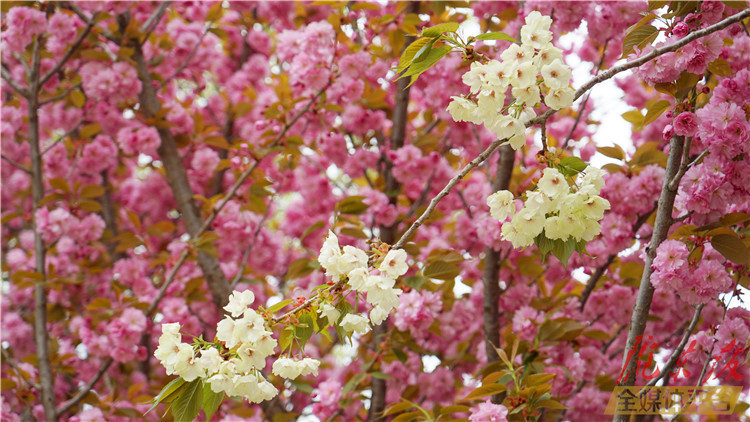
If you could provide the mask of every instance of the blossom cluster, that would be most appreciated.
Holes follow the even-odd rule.
[[[510,216],[511,220],[502,224],[502,239],[509,241],[517,248],[531,245],[536,237],[544,231],[545,238],[566,240],[571,237],[579,241],[590,241],[602,231],[599,221],[603,218],[604,211],[610,208],[609,202],[598,195],[604,185],[604,180],[600,169],[589,166],[576,184],[577,190],[573,190],[561,172],[553,167],[545,169],[537,185],[539,189],[526,192],[526,202],[521,210],[517,212],[512,193],[506,190],[496,192],[488,197],[487,201],[491,215],[501,221],[505,220]]]
[[[667,239],[659,245],[652,267],[654,271],[650,279],[656,289],[665,290],[673,290],[681,299],[690,304],[706,303],[716,298],[719,294],[731,291],[734,285],[733,280],[721,262],[719,254],[714,251],[709,244],[703,245],[705,249],[702,259],[694,264],[690,262],[690,252],[686,244],[677,240]]]
[[[536,116],[533,107],[541,102],[541,94],[544,93],[544,104],[554,109],[561,109],[572,104],[576,93],[569,84],[571,70],[562,60],[562,51],[551,44],[553,33],[549,30],[552,19],[535,11],[526,16],[526,23],[521,29],[521,44],[513,44],[500,55],[501,61],[491,60],[485,64],[474,62],[468,72],[463,75],[462,79],[476,99],[454,96],[447,109],[455,121],[462,121],[483,124],[501,139],[509,139],[512,147],[516,150],[525,144],[525,123]],[[512,98],[506,106],[506,95],[510,87]]]
[[[207,348],[202,348],[201,344],[189,344],[181,342],[180,323],[162,324],[163,333],[159,340],[159,346],[154,354],[166,369],[168,375],[175,374],[189,382],[199,378],[204,378],[214,392],[243,397],[253,404],[272,399],[279,391],[259,372],[266,367],[266,358],[274,353],[277,343],[271,332],[265,329],[264,319],[249,306],[254,302],[254,294],[248,290],[242,292],[236,291],[230,296],[228,305],[223,308],[230,314],[218,323],[216,338],[221,342],[218,346],[207,342]],[[294,378],[304,371],[288,369],[296,365],[287,359],[279,365],[280,358],[274,365],[274,374]],[[304,363],[305,373],[317,373],[317,361]],[[287,368],[284,370],[277,370],[277,366]],[[199,357],[196,352],[197,348],[201,352]]]
[[[405,251],[401,249],[392,249],[385,255],[376,271],[371,271],[369,267],[369,258],[366,252],[353,246],[343,246],[343,252],[334,233],[329,232],[329,236],[325,241],[319,255],[319,262],[326,270],[327,275],[338,281],[345,277],[350,287],[358,293],[366,293],[367,302],[373,306],[368,319],[364,316],[353,314],[346,314],[341,323],[341,327],[348,332],[366,333],[370,329],[369,322],[378,325],[383,322],[391,311],[399,306],[399,296],[403,291],[394,287],[396,279],[407,272],[408,268]],[[321,313],[325,313],[330,321],[337,319],[337,314],[332,315],[331,310],[324,305],[321,309]]]

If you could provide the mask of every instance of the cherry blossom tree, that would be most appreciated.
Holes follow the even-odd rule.
[[[721,384],[748,387],[750,312],[745,304],[750,256],[750,9],[745,1],[555,2],[70,2],[2,2],[2,418],[9,420],[359,420],[610,420],[604,409],[615,386]],[[632,125],[632,145],[610,145],[602,132],[595,90],[614,80],[631,110],[621,116]],[[732,417],[739,420],[750,405],[743,395]]]

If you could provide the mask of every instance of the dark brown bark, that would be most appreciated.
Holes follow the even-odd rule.
[[[500,346],[500,334],[498,300],[500,295],[499,278],[499,272],[501,261],[501,251],[486,246],[485,250],[484,271],[482,279],[484,288],[483,305],[483,324],[485,339],[485,346],[488,364],[500,360],[495,348]],[[495,177],[492,183],[492,192],[508,189],[511,179],[515,156],[515,152],[508,144],[499,148],[498,164]]]
[[[403,78],[398,80],[392,118],[393,125],[390,140],[390,149],[398,149],[404,145],[408,116],[407,112],[410,92],[409,86],[410,78]],[[368,421],[380,421],[385,420],[383,415],[386,399],[386,380],[372,378],[371,385],[372,392],[371,403],[368,415]],[[393,163],[385,159],[385,167],[382,175],[385,180],[385,192],[392,204],[396,203],[400,185],[393,175]],[[380,239],[387,244],[393,245],[397,241],[398,221],[390,226],[379,226]],[[372,344],[376,350],[386,338],[389,320],[387,319],[372,329]],[[408,6],[407,13],[417,13],[419,9],[419,2],[413,2]],[[414,37],[406,37],[404,48],[414,41]]]
[[[186,170],[184,166],[175,140],[169,128],[158,128],[161,142],[158,152],[166,174],[167,180],[176,201],[186,228],[191,237],[200,236],[202,226],[204,222],[193,199],[194,194],[189,184]],[[229,283],[220,268],[218,260],[205,252],[199,251],[197,255],[197,261],[205,277],[214,302],[218,308],[224,307],[228,301],[231,290]],[[146,117],[152,117],[157,114],[161,107],[152,83],[151,77],[141,48],[136,44],[133,58],[136,62],[140,79],[142,84],[142,90],[139,97],[143,112]]]
[[[41,401],[44,409],[45,419],[50,422],[55,420],[55,398],[53,386],[53,380],[48,345],[48,335],[46,326],[47,316],[46,275],[45,261],[46,249],[41,234],[37,229],[35,220],[33,220],[35,259],[35,271],[42,275],[42,280],[35,281],[34,288],[34,336],[36,345]],[[31,70],[29,77],[28,118],[32,182],[33,214],[35,215],[44,194],[41,153],[39,146],[39,115],[38,117],[40,81],[41,40],[37,38],[34,42],[34,49]]]

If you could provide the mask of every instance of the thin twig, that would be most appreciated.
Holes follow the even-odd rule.
[[[28,174],[32,174],[32,171],[24,166],[9,158],[4,155],[0,155],[3,160],[4,160],[13,166],[23,171]]]
[[[55,102],[65,98],[66,97],[73,91],[81,86],[80,82],[70,87],[63,92],[62,93],[50,98],[40,101],[40,107],[49,103]]]
[[[226,196],[222,200],[212,213],[206,220],[200,229],[197,236],[205,232],[224,207],[233,197],[244,182],[257,167],[265,156],[257,159],[251,167],[241,174]],[[278,144],[288,131],[309,109],[314,102],[323,94],[330,84],[330,82],[325,86],[294,116],[290,122],[286,124],[282,130],[268,147],[272,148]]]
[[[402,248],[405,243],[433,212],[440,200],[446,196],[458,182],[464,178],[471,170],[486,160],[493,151],[501,145],[508,143],[507,139],[493,141],[487,148],[463,168],[457,175],[453,177],[437,196],[434,197],[427,208],[422,214],[409,228],[393,246],[393,249],[397,249]]]
[[[15,90],[22,96],[25,98],[28,98],[30,94],[27,88],[22,87],[11,75],[7,69],[4,64],[1,68],[1,73],[3,81],[4,80]]]
[[[308,298],[301,304],[295,307],[289,311],[277,317],[272,318],[274,322],[277,323],[294,314],[299,311],[308,307],[311,303],[315,301],[319,294],[320,289]],[[324,290],[333,291],[337,289],[342,287],[345,283],[345,279],[341,279],[329,288]]]
[[[154,29],[163,16],[166,10],[170,5],[172,1],[165,1],[161,3],[157,9],[141,27],[139,32],[146,33],[146,38],[145,36],[143,43],[147,39],[150,34]]]
[[[436,172],[434,168],[428,179],[425,187],[416,201],[411,205],[409,209],[405,215],[405,218],[409,218],[424,202],[426,199],[427,195],[431,189],[433,180]]]
[[[585,112],[586,106],[589,99],[592,91],[589,91],[586,96],[582,101],[579,107],[579,109],[574,122],[563,144],[562,145],[562,149],[566,149],[577,127],[580,122],[581,118]],[[598,75],[603,65],[606,54],[607,47],[610,40],[611,39],[607,39],[602,49],[602,53],[598,64],[595,71],[594,76]]]
[[[178,271],[186,260],[189,254],[189,250],[187,247],[181,254],[172,270],[169,274],[167,278],[162,284],[158,294],[147,310],[145,314],[149,316],[155,311],[158,305],[165,295],[166,291],[169,286],[174,280]]]
[[[685,142],[681,164],[677,174],[675,176],[670,182],[669,186],[671,190],[676,190],[680,181],[687,170],[689,166],[689,162],[688,162],[690,154],[689,149],[690,151],[691,142],[692,138],[687,138]]]
[[[69,136],[74,132],[77,131],[84,121],[83,119],[80,121],[72,128],[64,134],[62,135],[45,148],[41,153],[42,157],[43,156],[60,142],[67,138]]]
[[[30,68],[28,63],[24,60],[20,54],[14,52],[13,56],[22,66],[24,69],[26,77],[30,77],[31,73],[32,73],[31,68]]]
[[[679,358],[687,343],[689,338],[696,326],[700,317],[701,312],[705,305],[701,304],[696,307],[692,320],[686,329],[680,342],[674,350],[665,365],[659,376],[651,380],[647,385],[650,386],[654,386],[662,378],[663,378],[669,374]]]
[[[662,55],[675,51],[691,42],[723,29],[750,16],[750,8],[741,12],[731,16],[713,25],[691,33],[687,36],[671,44],[656,48],[649,53],[635,59],[609,69],[592,78],[578,89],[574,96],[574,102],[595,85],[609,79],[622,72],[642,65]],[[527,127],[547,120],[552,115],[559,111],[551,109],[527,122]]]
[[[96,23],[93,17],[89,17],[79,8],[75,4],[75,2],[69,1],[65,7],[70,10],[74,12],[84,23],[93,25]],[[104,37],[108,40],[119,44],[120,40],[112,33],[107,29],[102,27],[98,27],[98,29]]]
[[[5,348],[1,348],[4,361],[10,365],[17,373],[20,378],[30,387],[34,389],[39,390],[40,386],[35,382],[29,379],[24,376],[22,371],[16,364],[9,354]]]
[[[244,274],[245,266],[246,268],[246,263],[253,248],[251,247],[256,243],[253,243],[246,249],[244,253],[241,261],[241,265],[237,273],[234,278],[230,283],[230,288],[234,289],[241,279]]]
[[[156,90],[157,92],[161,90],[168,83],[173,79],[179,75],[189,64],[196,54],[198,49],[201,45],[205,37],[208,33],[208,30],[205,30],[193,48],[184,62],[168,77],[164,81],[160,83]]]
[[[43,76],[41,78],[39,82],[38,88],[40,88],[62,68],[76,51],[93,27],[98,13],[95,13],[87,23],[87,25],[76,39],[71,47],[67,48],[65,55],[61,59],[54,67]]]
[[[76,405],[87,396],[93,387],[101,378],[114,361],[110,356],[103,364],[91,380],[72,398],[60,406],[55,413],[58,418],[74,406]]]
[[[253,241],[244,253],[242,258],[241,265],[234,279],[231,281],[230,286],[233,290],[242,278],[246,264],[251,252],[254,248],[257,243],[256,241],[267,219],[270,214],[270,206],[266,206],[266,210],[253,235]]]

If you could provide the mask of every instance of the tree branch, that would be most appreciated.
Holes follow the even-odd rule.
[[[34,282],[34,336],[36,347],[41,397],[46,422],[56,421],[54,383],[48,346],[47,320],[46,271],[45,259],[46,249],[41,234],[36,225],[35,219],[33,219],[35,271],[42,275],[42,279]],[[32,178],[32,196],[33,200],[32,215],[35,215],[44,196],[43,177],[43,169],[39,145],[39,111],[38,95],[40,84],[39,76],[41,59],[41,47],[39,37],[35,37],[32,56],[31,74],[29,75],[28,106],[28,124]]]
[[[627,377],[619,382],[618,385],[633,385],[636,377],[635,365],[638,361],[634,359],[628,360],[628,352],[635,348],[636,338],[644,334],[648,316],[654,292],[654,288],[650,281],[650,277],[653,271],[651,267],[658,247],[667,236],[669,228],[672,224],[672,212],[677,190],[670,188],[671,182],[679,171],[683,148],[684,138],[675,136],[670,140],[670,148],[663,185],[658,203],[657,213],[652,236],[649,245],[646,249],[647,254],[638,294],[634,308],[623,357],[623,370]],[[629,415],[616,415],[614,421],[625,422],[629,419]]]
[[[162,143],[157,150],[163,164],[168,183],[180,210],[184,224],[191,239],[198,239],[209,225],[205,224],[193,199],[193,192],[175,140],[169,128],[157,128]],[[229,284],[220,267],[218,259],[202,251],[198,251],[197,258],[198,263],[205,277],[214,302],[217,308],[222,308],[227,302],[231,292]],[[131,40],[135,45],[133,57],[137,65],[139,77],[142,83],[142,89],[140,96],[143,114],[147,117],[151,117],[157,114],[161,107],[160,103],[153,85],[149,70],[141,47],[136,40]]]
[[[488,364],[500,360],[495,348],[500,347],[499,302],[500,293],[499,276],[501,261],[500,251],[487,246],[485,250],[484,270],[482,280],[484,289],[483,300],[483,323],[485,347]],[[492,183],[492,193],[509,189],[515,159],[515,152],[508,144],[500,148],[495,179]],[[500,395],[495,395],[491,398],[494,403],[500,403]]]
[[[189,64],[189,63],[194,57],[203,40],[208,33],[208,30],[205,30],[199,39],[194,47],[191,51],[186,59],[173,73],[162,82],[159,85],[156,90],[158,92],[165,86],[174,78],[180,74]]]
[[[15,370],[19,377],[31,388],[39,390],[40,388],[39,384],[31,380],[26,378],[23,374],[22,370],[17,366],[15,362],[5,348],[0,348],[2,351],[2,356],[5,362],[9,364],[13,370]]]
[[[750,8],[731,16],[713,25],[691,33],[687,36],[671,44],[656,48],[651,52],[640,57],[609,69],[592,78],[578,89],[575,94],[574,99],[575,101],[595,85],[613,77],[619,73],[642,65],[664,54],[675,51],[691,42],[723,29],[750,16]],[[547,120],[551,115],[556,113],[558,110],[551,109],[536,117],[527,123],[527,127]]]
[[[1,66],[1,71],[2,79],[4,80],[15,90],[22,96],[28,99],[30,95],[29,90],[23,87],[12,77],[10,73],[7,69],[5,65]]]
[[[73,85],[60,94],[57,95],[47,99],[40,101],[40,106],[46,105],[46,104],[58,101],[65,98],[65,97],[73,91],[81,86],[81,83]]]
[[[74,1],[70,1],[65,4],[65,8],[66,8],[74,12],[82,21],[88,25],[95,25],[96,23],[93,17],[88,17],[81,9],[76,6]],[[98,29],[104,37],[108,40],[117,43],[121,41],[116,37],[106,28],[98,27]]]
[[[397,80],[395,98],[392,116],[392,126],[390,140],[390,145],[380,144],[380,153],[384,158],[386,149],[396,150],[404,146],[408,121],[408,107],[410,96],[409,82],[411,78],[404,78]],[[368,422],[385,420],[384,412],[386,401],[386,380],[371,377],[371,387],[372,393],[370,407],[368,413]],[[383,190],[388,197],[390,205],[396,205],[401,186],[393,174],[393,163],[389,160],[385,160],[381,176],[385,181]],[[379,225],[379,237],[385,244],[392,244],[396,239],[400,221],[395,221],[391,226]],[[375,347],[386,340],[389,321],[389,317],[372,328],[371,343]],[[408,13],[419,13],[420,2],[411,2],[408,7]],[[414,37],[406,37],[404,49],[414,41]],[[372,361],[373,365],[377,358]]]
[[[692,319],[689,325],[685,330],[684,334],[680,342],[669,358],[659,376],[651,380],[647,385],[650,386],[654,386],[661,379],[668,375],[678,360],[699,320],[702,309],[705,305],[700,303],[696,308]]]
[[[171,1],[165,1],[160,3],[157,9],[141,27],[139,32],[146,33],[143,42],[147,40],[150,34],[154,29],[163,16],[167,8],[171,5]]]
[[[572,126],[565,140],[562,145],[562,149],[566,149],[585,111],[586,106],[589,99],[591,95],[591,90],[586,95],[586,96],[581,103],[573,125]],[[602,49],[602,53],[598,64],[596,68],[595,76],[598,75],[603,65],[606,54],[607,47],[610,40],[607,39]]]
[[[72,128],[64,134],[58,138],[45,148],[41,153],[42,157],[56,145],[63,140],[69,136],[74,132],[78,130],[79,126],[80,127],[84,120],[83,119],[80,121]]]
[[[58,418],[76,405],[87,396],[95,384],[99,381],[114,361],[110,356],[103,364],[91,380],[73,397],[59,407],[56,411],[56,418]]]
[[[28,174],[32,174],[32,171],[24,166],[11,159],[4,155],[0,154],[0,157],[11,165],[23,171]]]
[[[265,156],[256,159],[255,163],[250,168],[243,172],[227,194],[206,220],[199,231],[201,233],[208,229],[220,212],[233,197],[244,182],[257,167]],[[326,86],[321,89],[290,121],[270,144],[268,148],[272,148],[278,144],[292,126],[308,111],[310,107],[325,91],[330,85],[330,81]]]
[[[471,170],[479,165],[486,160],[493,151],[500,146],[508,143],[507,139],[493,141],[487,148],[469,163],[455,176],[451,179],[441,191],[430,202],[429,206],[422,214],[409,228],[392,247],[394,249],[403,248],[404,243],[409,239],[431,214],[442,199],[449,194],[453,187],[468,174]]]
[[[98,13],[95,13],[88,22],[86,26],[76,39],[71,47],[68,48],[65,54],[55,66],[40,79],[38,87],[42,86],[56,73],[62,68],[76,51],[95,24],[95,21]]]

